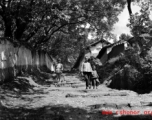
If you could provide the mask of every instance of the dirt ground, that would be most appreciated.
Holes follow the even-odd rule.
[[[0,120],[124,120],[133,119],[137,120],[142,119],[152,119],[152,93],[146,94],[138,94],[132,91],[126,90],[117,90],[108,88],[104,85],[101,84],[97,89],[93,89],[85,90],[85,82],[81,81],[77,74],[69,74],[65,75],[66,82],[63,86],[59,86],[55,87],[55,86],[50,84],[51,79],[47,80],[49,85],[39,85],[31,81],[31,82],[34,86],[33,90],[30,90],[30,92],[26,92],[20,93],[15,91],[3,89],[0,90],[0,98],[1,102],[0,107]],[[103,111],[110,111],[110,113],[103,113]],[[136,115],[136,111],[138,111],[137,113]]]

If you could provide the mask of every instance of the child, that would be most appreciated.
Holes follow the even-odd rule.
[[[56,73],[58,82],[61,82],[61,76],[63,69],[63,64],[62,64],[60,59],[59,59],[57,64],[56,67]]]
[[[98,78],[99,78],[98,73],[97,75],[96,67],[94,66],[92,66],[92,82],[93,88],[94,90],[96,86],[96,90],[100,82]]]

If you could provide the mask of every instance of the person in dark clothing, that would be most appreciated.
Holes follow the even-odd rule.
[[[99,84],[100,83],[98,74],[96,70],[96,66],[93,66],[92,69],[92,75],[91,82],[92,80],[93,89],[95,89],[96,87],[96,90]]]
[[[91,67],[95,66],[95,59],[92,55],[89,60],[89,61],[91,65]]]

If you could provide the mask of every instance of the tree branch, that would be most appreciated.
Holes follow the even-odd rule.
[[[1,16],[4,17],[4,13],[6,6],[5,8],[5,4],[4,0],[2,1],[0,1],[1,10],[0,13]]]
[[[131,16],[132,14],[131,4],[132,0],[127,0],[128,7],[128,11]]]
[[[11,5],[10,7],[12,0],[8,0],[8,6],[10,9]]]
[[[34,32],[32,32],[27,36],[30,36],[26,38],[28,39],[24,40],[28,42],[35,34],[36,36],[36,34],[41,27],[41,25],[37,27],[32,31]],[[43,22],[45,15],[43,15],[41,20],[40,24]]]
[[[73,22],[64,24],[55,29],[49,36],[42,39],[38,41],[35,45],[37,46],[42,43],[44,43],[48,41],[49,41],[53,34],[54,34],[59,31],[66,26],[72,24],[83,23],[85,21],[81,21],[77,22]]]
[[[69,32],[67,32],[61,29],[62,30],[58,30],[61,32],[65,34],[69,34]]]

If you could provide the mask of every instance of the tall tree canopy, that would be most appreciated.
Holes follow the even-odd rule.
[[[117,17],[124,7],[126,1],[118,0],[0,0],[0,16],[3,23],[4,31],[4,37],[11,38],[12,42],[16,43],[15,42],[26,45],[27,47],[34,48],[40,48],[44,49],[50,47],[57,37],[65,35],[71,37],[77,37],[79,31],[80,25],[88,23],[90,24],[92,29],[96,29],[98,34],[105,33],[109,32],[112,28],[112,26],[118,19]]]
[[[146,0],[148,1],[138,2],[138,4],[141,8],[140,13],[136,13],[131,16],[130,21],[130,23],[126,26],[130,27],[131,31],[131,34],[136,37],[137,37],[144,33],[149,33],[152,26],[151,24],[152,20],[150,18],[150,12],[152,9],[152,4],[151,0]]]

